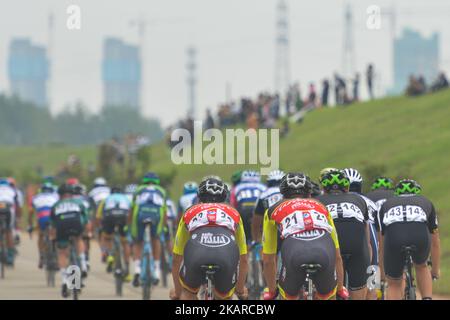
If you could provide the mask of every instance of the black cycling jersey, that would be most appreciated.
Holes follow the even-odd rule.
[[[433,205],[430,200],[421,195],[404,195],[400,196],[396,196],[386,200],[380,209],[377,219],[377,223],[379,224],[382,234],[392,225],[398,223],[403,223],[418,222],[426,224],[430,232],[433,233],[438,227],[437,216]]]
[[[394,197],[395,195],[393,190],[382,189],[379,189],[368,192],[365,196],[371,200],[380,207],[381,207],[384,202],[388,199]]]
[[[262,216],[264,215],[265,211],[271,207],[283,198],[281,194],[278,186],[274,187],[271,187],[265,190],[260,196],[257,201],[256,206],[254,212],[254,214]]]
[[[338,221],[355,220],[363,223],[369,219],[368,209],[367,205],[365,201],[362,197],[357,194],[353,193],[327,193],[329,194],[324,194],[317,197],[317,200],[324,204],[327,208],[331,215],[334,221]]]

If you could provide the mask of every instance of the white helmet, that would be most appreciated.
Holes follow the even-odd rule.
[[[270,172],[267,177],[267,182],[274,182],[281,181],[281,180],[285,174],[283,171],[279,170],[274,170]]]
[[[355,183],[362,183],[363,181],[361,174],[355,169],[351,168],[347,168],[343,169],[343,171],[347,176],[349,180],[350,184]]]
[[[261,181],[261,177],[259,173],[259,172],[256,171],[246,170],[242,172],[241,178],[241,182],[256,182],[256,183]]]
[[[94,185],[99,186],[103,186],[107,185],[107,183],[106,179],[105,179],[102,177],[97,177],[94,181]]]

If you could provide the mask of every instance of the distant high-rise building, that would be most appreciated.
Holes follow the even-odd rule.
[[[31,102],[40,107],[47,107],[47,83],[49,76],[49,62],[47,55],[46,48],[42,46],[33,45],[29,38],[14,38],[10,43],[8,65],[8,71],[11,93],[17,96],[24,101]]]
[[[102,75],[104,86],[104,106],[109,107],[120,107],[138,109],[140,105],[141,75],[141,64],[139,47],[126,44],[121,40],[116,38],[106,38],[104,42],[103,53]]]
[[[391,92],[394,94],[403,93],[408,84],[409,77],[412,75],[417,76],[422,75],[429,84],[439,74],[439,64],[440,58],[439,54],[440,38],[438,33],[435,33],[428,38],[423,37],[419,32],[406,28],[401,36],[394,41],[394,87]]]

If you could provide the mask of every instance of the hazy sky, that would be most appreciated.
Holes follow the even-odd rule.
[[[41,45],[47,42],[47,16],[51,9],[55,16],[55,27],[53,61],[52,111],[57,112],[66,104],[81,100],[91,107],[93,111],[98,110],[103,102],[103,92],[101,79],[101,59],[104,36],[118,36],[131,43],[139,43],[137,29],[130,26],[129,21],[140,16],[156,22],[147,29],[146,44],[145,85],[146,115],[157,117],[167,124],[185,114],[187,107],[186,64],[186,47],[192,43],[198,49],[198,84],[197,88],[198,114],[202,118],[207,107],[216,108],[218,103],[225,100],[227,81],[231,84],[232,97],[254,96],[261,90],[273,90],[275,52],[274,48],[276,0],[32,0],[0,0],[0,91],[10,91],[7,76],[7,58],[10,39],[17,36],[28,36]],[[290,28],[292,79],[300,81],[304,93],[310,80],[316,82],[340,69],[342,58],[343,7],[346,2],[352,4],[355,18],[354,36],[355,40],[357,68],[362,71],[369,62],[374,62],[380,74],[383,88],[389,87],[391,80],[391,66],[390,24],[385,16],[382,21],[381,30],[369,30],[366,26],[367,15],[366,10],[369,5],[389,6],[395,4],[397,11],[397,34],[405,26],[411,26],[428,36],[434,31],[441,31],[441,67],[450,74],[450,2],[446,0],[310,0],[287,0],[290,11]],[[81,30],[68,30],[66,26],[67,15],[66,10],[71,3],[81,6]]]

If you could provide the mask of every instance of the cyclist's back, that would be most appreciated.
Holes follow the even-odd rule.
[[[59,199],[59,195],[56,192],[52,191],[52,186],[49,186],[49,190],[41,192],[33,196],[31,203],[32,203],[32,207],[36,215],[39,227],[41,231],[45,230],[49,222],[52,207],[56,204]]]

